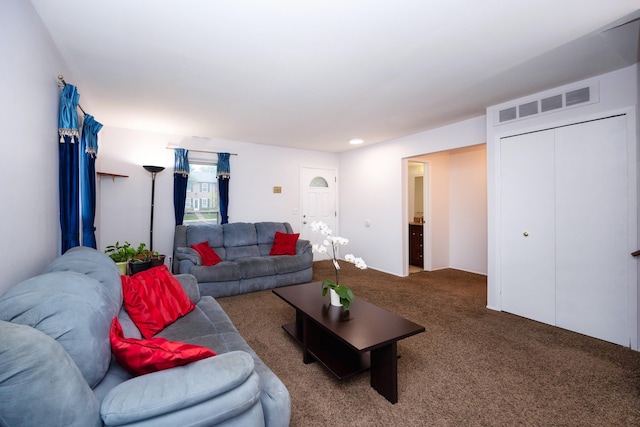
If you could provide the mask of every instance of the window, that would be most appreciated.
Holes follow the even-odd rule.
[[[187,187],[187,196],[185,206],[185,212],[183,220],[183,224],[204,223],[210,223],[217,224],[219,221],[219,213],[218,190],[216,171],[217,171],[215,163],[194,160],[190,160],[190,170]]]
[[[327,188],[328,186],[328,184],[326,180],[322,177],[316,177],[312,179],[309,185],[311,187],[318,187]]]

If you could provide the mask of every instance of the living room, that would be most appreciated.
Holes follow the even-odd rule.
[[[474,239],[471,243],[455,238],[449,249],[450,268],[489,274],[488,306],[500,310],[499,285],[494,281],[497,264],[495,244],[497,220],[495,214],[495,141],[497,130],[483,114],[436,128],[343,152],[323,151],[232,141],[218,138],[177,135],[157,131],[128,129],[106,125],[99,134],[98,171],[125,175],[129,178],[101,178],[98,182],[97,238],[100,249],[117,240],[142,242],[147,240],[150,176],[141,166],[145,164],[158,164],[168,169],[157,175],[154,235],[154,249],[170,255],[173,236],[172,179],[173,150],[167,148],[178,146],[204,150],[234,152],[231,161],[232,174],[230,218],[232,222],[270,220],[289,221],[298,232],[302,222],[300,216],[300,166],[335,169],[339,178],[338,207],[339,231],[352,239],[353,251],[364,254],[372,268],[399,276],[407,275],[407,240],[405,231],[410,217],[406,202],[407,160],[417,156],[487,143],[488,202],[488,241]],[[6,129],[20,129],[22,133],[11,157],[4,157],[2,170],[7,182],[20,175],[23,185],[5,188],[7,198],[21,213],[6,212],[4,221],[16,226],[3,228],[3,241],[12,242],[12,250],[7,253],[7,267],[0,283],[0,291],[34,274],[59,254],[60,233],[57,215],[58,198],[57,177],[57,146],[45,144],[57,117],[59,90],[55,82],[60,73],[73,83],[73,76],[31,4],[8,2],[6,16],[13,16],[2,29],[6,39],[15,40],[7,49],[7,57],[12,58],[5,80],[8,84],[2,115]],[[561,112],[552,120],[564,120],[637,104],[635,91],[637,76],[636,65],[626,66],[633,58],[618,62],[619,70],[604,74],[598,79],[600,102]],[[451,221],[449,235],[459,235],[473,223],[458,214],[459,222]],[[478,269],[477,253],[486,253],[488,247],[487,270]],[[528,119],[527,126],[544,126],[547,115]],[[79,81],[80,104],[90,111],[92,99],[81,97],[84,89]],[[141,115],[139,123],[156,123],[157,128],[163,128],[158,119]],[[13,161],[15,157],[28,159],[30,173],[24,173],[21,163]],[[28,252],[31,262],[25,267],[19,261]],[[382,245],[393,250],[383,251],[371,250]],[[273,187],[281,187],[282,193],[273,193]],[[260,173],[260,180],[255,179],[255,171]],[[519,121],[510,128],[517,130]],[[581,43],[594,43],[588,38]]]
[[[350,250],[365,258],[372,271],[403,277],[407,275],[407,247],[406,228],[411,216],[407,210],[406,195],[407,161],[418,156],[487,144],[487,239],[469,244],[459,238],[450,247],[448,268],[486,274],[488,281],[486,292],[489,312],[502,310],[500,233],[499,140],[505,136],[544,128],[550,123],[559,125],[616,114],[628,115],[630,141],[635,145],[637,138],[637,107],[640,96],[637,58],[620,58],[615,68],[603,70],[593,63],[594,72],[584,69],[581,78],[552,85],[529,87],[512,100],[496,99],[485,105],[486,111],[428,129],[342,152],[250,143],[221,138],[195,136],[164,131],[162,120],[126,110],[127,100],[122,101],[122,115],[136,114],[146,130],[127,128],[106,124],[99,135],[98,171],[127,176],[123,178],[101,177],[98,182],[98,209],[96,221],[99,250],[117,240],[146,242],[149,232],[149,203],[152,177],[141,166],[147,164],[165,166],[165,170],[157,175],[155,198],[154,249],[170,256],[173,244],[173,150],[167,148],[179,146],[213,152],[222,151],[235,153],[231,160],[230,222],[288,221],[300,232],[300,167],[318,167],[335,170],[339,178],[339,232],[350,238]],[[5,182],[3,194],[7,208],[3,213],[0,236],[5,245],[5,267],[0,283],[0,295],[15,284],[37,274],[60,254],[57,124],[60,90],[56,84],[58,75],[64,75],[67,82],[78,86],[81,105],[90,113],[97,100],[90,95],[92,88],[83,84],[83,76],[65,61],[31,2],[9,0],[0,5],[2,45],[6,60],[0,115],[11,153],[2,157],[0,173]],[[502,109],[540,96],[553,95],[556,87],[578,88],[584,85],[597,85],[598,100],[582,106],[497,126],[493,117]],[[640,318],[637,314],[640,301],[636,285],[626,297],[628,305],[630,340],[625,346],[637,350]],[[458,214],[458,223],[453,222],[449,235],[458,236],[471,223]],[[478,271],[477,253],[486,254],[486,270]],[[204,160],[214,160],[213,155],[201,154]],[[274,187],[281,187],[281,193],[273,192]]]
[[[492,283],[497,261],[493,250],[496,224],[492,178],[495,174],[493,142],[496,133],[484,114],[429,130],[344,152],[319,151],[148,131],[105,126],[99,135],[100,147],[97,163],[99,171],[125,175],[129,178],[101,179],[98,184],[97,238],[101,249],[116,240],[145,241],[147,237],[150,176],[140,165],[159,164],[169,169],[157,175],[155,219],[155,249],[170,255],[173,236],[173,214],[171,205],[173,152],[166,147],[181,146],[213,151],[229,151],[239,154],[232,157],[231,222],[277,219],[291,222],[297,231],[300,225],[299,167],[304,166],[330,168],[339,172],[339,230],[351,237],[354,252],[363,253],[373,269],[401,276],[406,274],[407,259],[406,224],[411,216],[406,210],[406,161],[415,156],[489,143],[487,164],[489,201],[488,266],[489,279],[488,306],[499,310],[499,286]],[[20,211],[6,211],[4,221],[15,226],[2,228],[3,240],[12,243],[12,249],[6,253],[7,267],[0,282],[0,291],[34,274],[59,254],[60,235],[57,214],[58,199],[56,146],[46,144],[57,116],[59,88],[55,85],[58,74],[66,75],[69,82],[73,82],[73,76],[32,6],[18,2],[7,2],[5,17],[11,17],[3,28],[5,39],[14,41],[7,49],[7,57],[11,59],[5,80],[7,86],[2,115],[5,129],[21,129],[20,138],[15,143],[13,156],[4,156],[2,171],[8,183],[20,175],[22,185],[5,188],[6,199]],[[566,117],[577,117],[636,104],[637,96],[626,88],[636,87],[636,65],[627,66],[601,76],[600,102],[561,113]],[[486,251],[483,241],[469,246],[461,243],[451,246],[450,259],[463,261],[451,263],[450,268],[479,272],[476,259],[465,264],[470,254]],[[80,84],[81,104],[89,111],[93,99],[82,97],[83,88]],[[14,162],[15,158],[28,159],[29,173],[25,173],[21,162]],[[29,253],[30,264],[20,265],[25,253]],[[529,124],[544,123],[544,117],[530,119]],[[375,251],[382,243],[390,251]],[[272,193],[275,186],[282,187],[282,193]],[[140,122],[155,120],[141,115]],[[255,171],[260,171],[261,179],[255,180]],[[461,223],[461,230],[469,224]]]

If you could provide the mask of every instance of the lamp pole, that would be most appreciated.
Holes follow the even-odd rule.
[[[166,168],[159,166],[152,166],[146,165],[142,167],[151,173],[152,179],[151,205],[150,224],[150,240],[149,250],[153,252],[153,231],[154,209],[155,182],[156,174],[164,170]]]

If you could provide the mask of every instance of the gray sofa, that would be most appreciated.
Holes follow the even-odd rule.
[[[104,254],[89,248],[74,248],[52,262],[43,273],[16,285],[0,296],[0,425],[5,426],[212,426],[287,426],[290,419],[290,396],[284,385],[247,344],[214,298],[200,295],[195,277],[188,275],[176,276],[196,308],[155,335],[173,341],[181,341],[210,348],[219,355],[181,366],[133,377],[121,367],[112,356],[109,338],[110,325],[114,315],[118,317],[126,337],[140,338],[140,333],[124,309],[121,280],[115,263]]]
[[[191,274],[197,278],[201,294],[216,297],[222,297],[312,281],[313,248],[308,240],[298,239],[296,246],[296,255],[286,255],[268,256],[273,244],[276,231],[287,234],[293,234],[291,224],[284,222],[258,222],[256,223],[232,223],[220,225],[200,224],[176,226],[174,240],[174,250],[173,273],[178,274]],[[205,241],[223,261],[213,266],[203,266],[201,258],[191,246]]]

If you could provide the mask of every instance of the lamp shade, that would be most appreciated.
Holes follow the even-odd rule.
[[[165,168],[166,167],[158,166],[144,165],[143,168],[149,172],[153,173],[157,173],[163,171]]]

